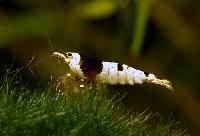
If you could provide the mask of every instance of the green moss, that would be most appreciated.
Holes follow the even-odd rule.
[[[30,89],[30,86],[16,84],[13,80],[8,79],[7,76],[1,79],[0,88],[0,135],[51,135],[90,136],[102,135],[108,136],[112,136],[116,135],[123,136],[131,135],[135,136],[142,135],[186,135],[184,131],[180,130],[173,130],[174,123],[163,124],[161,123],[147,123],[152,121],[152,116],[147,113],[135,114],[122,112],[120,109],[115,110],[113,101],[105,97],[106,88],[102,87],[93,87],[92,89],[84,88],[78,92],[73,90],[64,93],[55,86],[57,85],[52,83],[42,87],[42,86],[35,89]]]

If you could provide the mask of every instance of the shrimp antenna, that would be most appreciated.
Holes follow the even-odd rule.
[[[54,52],[55,50],[55,49],[49,37],[49,35],[47,31],[45,29],[44,31],[46,36],[49,43],[51,52]]]

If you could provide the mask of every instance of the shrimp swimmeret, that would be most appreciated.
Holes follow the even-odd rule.
[[[122,84],[120,85],[129,84],[131,85],[136,84],[141,84],[145,82],[147,83],[151,83],[160,85],[165,87],[172,91],[173,91],[173,88],[171,82],[167,80],[157,78],[154,74],[135,69],[124,64],[117,63],[113,62],[103,62],[86,56],[78,53],[72,52],[67,52],[66,55],[62,54],[58,52],[54,52],[51,57],[53,57],[64,63],[68,64],[72,73],[79,77],[79,78],[102,83],[106,83],[114,85],[115,84]]]

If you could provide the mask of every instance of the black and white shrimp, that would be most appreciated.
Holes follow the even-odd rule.
[[[111,85],[119,84],[123,85],[128,84],[132,85],[137,84],[141,84],[145,82],[147,83],[151,83],[160,85],[165,87],[169,89],[169,90],[173,90],[173,88],[171,82],[167,80],[157,78],[154,74],[135,69],[124,64],[117,63],[113,62],[106,62],[97,60],[78,53],[72,52],[67,52],[66,55],[62,54],[58,52],[54,52],[51,56],[55,58],[59,60],[58,61],[68,64],[70,69],[71,70],[73,74],[82,79],[96,82],[100,83],[104,83],[113,84]]]

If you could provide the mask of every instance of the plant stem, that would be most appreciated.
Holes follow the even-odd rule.
[[[146,26],[149,16],[150,4],[150,0],[140,0],[136,1],[136,14],[135,21],[134,25],[135,24],[133,28],[133,34],[131,46],[131,54],[134,56],[138,56],[140,54],[142,47],[144,37],[145,33]]]

